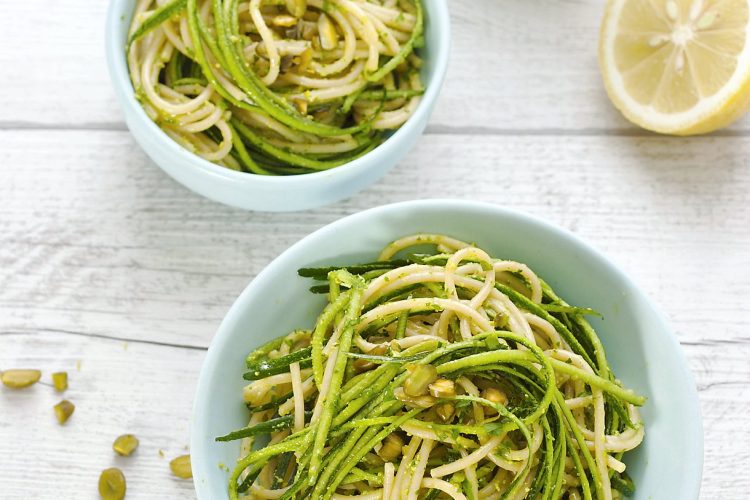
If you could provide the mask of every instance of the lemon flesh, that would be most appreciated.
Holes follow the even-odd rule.
[[[602,28],[599,51],[602,74],[608,94],[615,105],[629,120],[640,126],[657,132],[681,135],[704,133],[726,126],[741,116],[750,104],[750,48],[748,29],[750,25],[750,0],[609,0]]]

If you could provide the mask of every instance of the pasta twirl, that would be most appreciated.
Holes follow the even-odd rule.
[[[422,62],[414,50],[423,43],[423,16],[421,0],[139,0],[136,5],[127,46],[127,62],[136,95],[146,112],[171,138],[205,159],[235,170],[267,175],[283,175],[313,172],[340,166],[372,150],[385,139],[387,131],[399,128],[414,112],[424,92],[419,73]]]
[[[297,330],[249,354],[244,397],[252,416],[248,426],[216,439],[223,441],[243,439],[242,454],[229,482],[230,497],[273,498],[495,499],[557,498],[618,499],[634,490],[621,457],[644,440],[644,427],[637,409],[646,399],[623,387],[613,374],[598,336],[583,315],[596,312],[568,305],[525,264],[494,258],[483,250],[445,235],[421,234],[400,239],[384,248],[377,262],[354,266],[300,269],[300,274],[321,281],[311,290],[328,295],[328,302],[311,330]],[[395,257],[424,244],[436,247],[435,254],[412,254],[401,260]],[[271,439],[266,446],[252,446],[259,435]]]

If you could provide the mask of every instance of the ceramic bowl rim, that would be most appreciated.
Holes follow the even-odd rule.
[[[447,72],[450,54],[451,41],[450,18],[447,0],[431,0],[425,3],[425,9],[439,36],[440,44],[435,50],[430,62],[433,66],[433,77],[413,115],[398,129],[382,143],[371,151],[345,164],[330,169],[309,173],[285,176],[269,176],[237,171],[215,164],[187,150],[166,134],[145,112],[135,97],[135,92],[130,80],[124,50],[119,49],[122,44],[118,37],[124,3],[133,0],[111,0],[106,18],[106,56],[111,80],[114,87],[118,102],[124,113],[132,112],[138,127],[145,127],[146,131],[181,161],[209,176],[216,176],[227,180],[271,186],[285,185],[294,186],[336,175],[344,177],[348,174],[354,174],[359,170],[366,170],[371,162],[390,156],[395,151],[402,147],[402,142],[419,123],[430,114],[439,95]]]
[[[401,202],[383,205],[364,210],[339,219],[318,229],[299,240],[281,253],[262,269],[243,290],[227,312],[211,342],[201,368],[193,404],[191,424],[191,449],[195,457],[200,457],[207,445],[199,439],[197,430],[205,427],[204,417],[201,413],[201,402],[210,389],[206,381],[208,372],[213,370],[221,360],[217,357],[221,346],[228,342],[236,319],[257,294],[261,294],[278,271],[295,258],[311,242],[327,238],[340,227],[393,213],[415,209],[429,210],[448,210],[452,208],[489,212],[496,217],[514,219],[548,233],[553,238],[560,238],[587,252],[633,292],[642,298],[646,306],[650,309],[659,325],[660,334],[668,337],[669,347],[675,354],[687,394],[684,403],[691,413],[684,418],[696,435],[689,438],[697,438],[693,446],[694,456],[684,457],[691,464],[689,477],[683,479],[691,484],[687,487],[698,497],[702,479],[704,456],[704,439],[699,399],[693,376],[678,340],[666,319],[654,302],[622,271],[599,250],[584,239],[568,230],[522,211],[483,202],[448,199],[428,199]],[[204,486],[196,481],[195,486],[198,496],[211,493],[204,490]],[[200,468],[206,467],[201,458],[193,459]]]

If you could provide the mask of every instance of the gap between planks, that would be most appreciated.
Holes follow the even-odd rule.
[[[69,335],[106,340],[108,341],[150,345],[156,346],[199,351],[208,351],[208,346],[174,343],[126,337],[121,337],[97,333],[59,329],[43,328],[32,331],[12,330],[0,331],[0,337],[5,335],[28,336],[51,334],[67,336]],[[740,338],[736,339],[679,339],[679,343],[684,347],[717,346],[726,346],[728,347],[733,345],[750,346],[750,338]]]
[[[544,137],[636,137],[669,138],[670,136],[661,135],[639,128],[585,128],[577,129],[555,128],[523,128],[519,129],[485,126],[454,126],[436,123],[427,125],[424,135],[486,136],[509,137],[531,136]],[[0,121],[0,132],[29,131],[128,131],[125,122],[87,122],[75,124],[45,123],[22,121]],[[710,137],[750,137],[750,130],[740,129],[725,129],[711,133]]]
[[[106,340],[108,341],[150,345],[155,346],[200,351],[207,351],[209,347],[186,344],[182,344],[125,337],[120,337],[103,334],[87,332],[58,329],[48,329],[37,329],[34,331],[10,330],[6,331],[0,331],[0,338],[5,335],[24,336],[34,336],[38,335],[51,334],[67,336],[69,335]]]

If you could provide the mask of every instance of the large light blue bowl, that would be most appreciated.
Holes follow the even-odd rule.
[[[697,500],[702,474],[703,442],[698,400],[693,380],[674,335],[649,299],[601,254],[569,232],[527,215],[487,204],[459,201],[427,200],[388,205],[361,212],[328,225],[301,240],[278,257],[255,278],[231,307],[211,344],[201,372],[194,404],[191,441],[194,481],[200,500],[225,498],[228,474],[216,464],[233,465],[238,456],[238,444],[214,443],[214,437],[245,425],[248,415],[241,398],[245,355],[259,345],[295,328],[311,328],[325,300],[308,292],[310,281],[296,276],[298,267],[372,261],[382,247],[394,239],[414,232],[438,232],[476,243],[492,255],[526,262],[566,300],[576,305],[593,307],[604,315],[604,320],[593,320],[615,372],[624,384],[649,398],[642,412],[646,427],[646,439],[636,451],[626,455],[625,463],[637,486],[636,500]]]
[[[207,161],[183,148],[166,135],[145,113],[135,97],[127,69],[124,47],[136,0],[111,0],[106,24],[106,52],[111,79],[128,127],[138,143],[153,161],[174,179],[195,192],[213,200],[232,206],[249,210],[276,211],[302,210],[332,203],[350,196],[372,183],[397,164],[415,144],[425,127],[436,102],[448,65],[450,41],[450,26],[447,0],[430,0],[423,2],[426,17],[425,32],[425,44],[420,53],[425,62],[422,73],[426,91],[414,115],[382,144],[371,152],[342,166],[325,171],[294,176],[263,176],[230,170]]]

